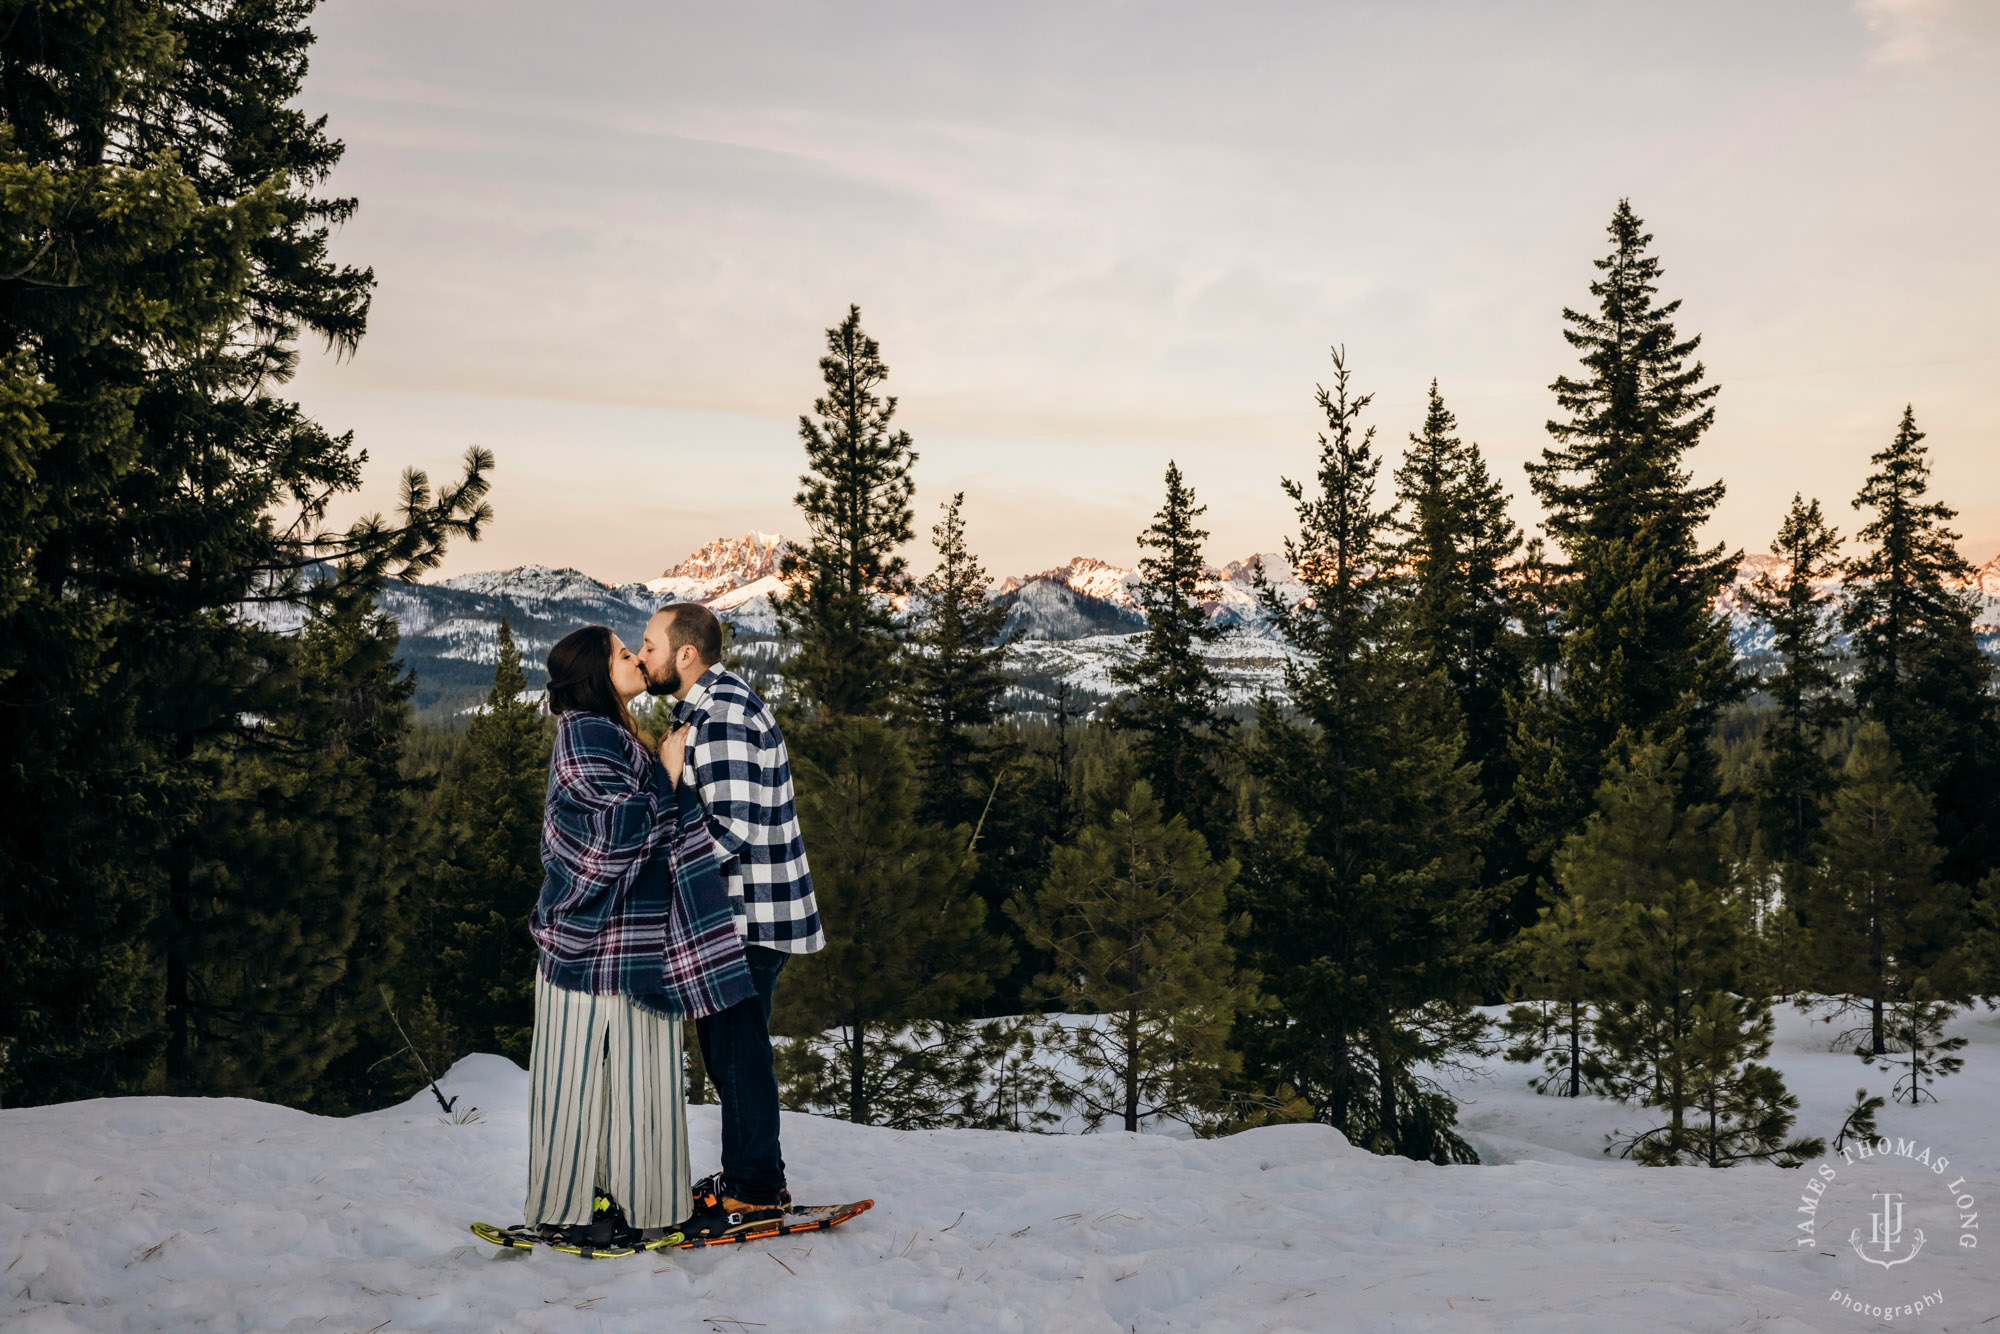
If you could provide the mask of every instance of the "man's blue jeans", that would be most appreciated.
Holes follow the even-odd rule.
[[[729,1195],[750,1204],[775,1204],[786,1180],[779,1135],[779,1099],[769,1027],[774,985],[788,955],[764,946],[746,943],[744,952],[758,994],[720,1012],[694,1020],[697,1042],[721,1109],[721,1167]]]

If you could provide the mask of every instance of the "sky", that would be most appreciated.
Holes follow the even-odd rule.
[[[1174,459],[1205,504],[1211,561],[1272,549],[1296,530],[1280,478],[1311,476],[1332,347],[1341,345],[1391,471],[1433,380],[1532,527],[1538,515],[1520,466],[1547,446],[1553,379],[1577,369],[1560,313],[1585,306],[1614,205],[1629,197],[1664,267],[1662,290],[1720,390],[1716,424],[1688,462],[1694,478],[1727,482],[1709,537],[1765,551],[1794,492],[1819,498],[1845,532],[1865,521],[1848,503],[1910,403],[1972,561],[2000,551],[2000,0],[1684,0],[1680,3],[1138,3],[1133,0],[694,5],[646,0],[328,0],[303,101],[348,147],[330,188],[360,201],[334,252],[378,277],[368,335],[351,358],[309,354],[292,389],[319,419],[369,451],[368,484],[340,516],[388,508],[403,467],[447,475],[472,443],[495,451],[492,527],[449,553],[441,575],[533,563],[575,567],[610,583],[651,578],[712,537],[754,529],[800,535],[798,418],[817,396],[826,331],[858,304],[918,453],[915,570],[927,569],[939,502],[963,490],[969,542],[996,580],[1087,554],[1130,564]]]

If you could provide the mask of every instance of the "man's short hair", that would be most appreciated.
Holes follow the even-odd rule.
[[[677,653],[682,646],[693,645],[704,665],[713,666],[722,659],[723,633],[720,621],[708,608],[697,603],[671,603],[659,609],[655,614],[666,618],[667,642],[670,650]]]

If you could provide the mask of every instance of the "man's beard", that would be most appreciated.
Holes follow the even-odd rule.
[[[681,675],[677,664],[669,667],[670,676],[663,682],[655,681],[650,670],[645,673],[647,681],[646,692],[651,697],[664,697],[676,694],[681,686]]]

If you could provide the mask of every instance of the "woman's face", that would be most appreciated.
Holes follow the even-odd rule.
[[[628,703],[646,690],[647,681],[641,660],[613,633],[609,672],[613,690],[620,700]]]

